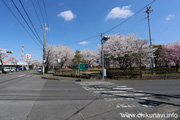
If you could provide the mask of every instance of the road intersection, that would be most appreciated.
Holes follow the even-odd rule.
[[[0,119],[7,120],[36,120],[34,119],[43,120],[118,120],[122,119],[127,120],[131,119],[140,120],[160,120],[158,119],[167,120],[178,120],[180,113],[180,86],[180,80],[166,80],[128,81],[104,81],[88,80],[79,82],[75,82],[76,79],[72,80],[65,80],[63,77],[63,80],[52,80],[42,79],[40,74],[35,71],[25,71],[27,72],[22,72],[0,75]]]

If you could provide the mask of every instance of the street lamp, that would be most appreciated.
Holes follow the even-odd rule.
[[[105,74],[104,67],[104,55],[103,46],[106,41],[111,37],[107,36],[103,36],[102,32],[101,34],[101,44],[102,48],[101,46],[102,50],[102,54],[101,56],[102,64],[102,80],[104,80],[104,72]]]

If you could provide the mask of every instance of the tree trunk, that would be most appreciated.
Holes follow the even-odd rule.
[[[168,63],[166,61],[166,66],[165,64],[166,68],[168,67]]]
[[[142,78],[142,69],[141,62],[141,58],[140,60],[140,78]]]
[[[15,67],[17,73],[17,63],[15,66]]]
[[[4,68],[3,62],[4,61],[0,60],[1,64],[2,73],[5,73]]]
[[[176,64],[176,72],[178,73],[179,64]]]

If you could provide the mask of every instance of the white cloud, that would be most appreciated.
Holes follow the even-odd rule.
[[[63,6],[65,4],[63,3],[59,3],[60,6]]]
[[[73,11],[69,10],[67,11],[61,12],[59,15],[58,13],[58,17],[61,17],[65,19],[65,21],[70,21],[76,17],[76,15],[71,12]]]
[[[78,44],[85,45],[89,43],[85,41],[84,41],[83,41]]]
[[[132,16],[134,14],[130,9],[131,5],[127,6],[123,6],[122,8],[118,7],[113,8],[106,17],[106,20],[111,19],[113,19],[120,18],[118,19],[125,18]]]
[[[165,20],[167,20],[167,21],[172,19],[175,15],[171,14],[169,14],[166,18],[165,16]]]

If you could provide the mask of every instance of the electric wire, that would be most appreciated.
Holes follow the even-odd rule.
[[[33,0],[31,0],[33,7],[35,11],[37,17],[40,24],[41,25],[43,25],[41,22],[40,18],[37,11],[34,3]],[[43,34],[43,29],[41,29],[42,31]]]
[[[43,0],[43,5],[46,19],[47,25],[49,26],[48,18],[47,14],[46,3],[45,5],[45,0]],[[50,36],[49,29],[48,30],[48,35],[47,33],[48,38],[47,36],[49,44],[51,43],[50,37],[48,36]]]
[[[126,22],[139,13],[143,10],[148,6],[155,2],[157,0],[154,0],[148,4],[144,7],[139,10],[134,14],[133,15],[122,22],[113,27],[106,31],[101,34],[105,34],[109,32],[118,27]],[[87,40],[93,39],[93,38],[101,36],[102,35],[95,35],[97,36],[93,36],[86,39],[81,40],[74,42],[66,44],[64,45],[69,45],[74,44]]]
[[[44,18],[42,12],[40,5],[39,0],[37,0],[38,4],[38,5],[42,19],[43,20],[43,24],[45,24]]]
[[[13,0],[11,0],[13,4],[23,19],[33,34],[34,35],[41,45],[43,45],[39,40],[32,29],[29,25],[24,17],[16,5]]]
[[[96,35],[85,39],[74,42],[66,44],[63,45],[69,45],[79,43],[79,42],[86,41],[90,40],[94,38],[100,37],[102,35]]]
[[[47,25],[50,25],[48,23],[48,19],[46,9],[45,1],[43,0],[43,3],[45,15],[46,19]]]
[[[5,2],[6,1],[2,0],[3,3],[8,9],[15,18],[19,23],[22,27],[27,33],[36,44],[41,50],[42,48],[40,46],[32,36],[25,27],[16,16],[12,10],[10,8]]]
[[[177,15],[167,27],[158,35],[157,40],[160,36],[161,37],[162,34],[168,30],[171,25],[175,22],[180,15],[180,14],[178,15]]]
[[[1,48],[11,49],[14,50],[21,51],[23,49],[18,48],[14,48],[3,46],[0,47]],[[42,51],[41,49],[32,49],[26,48],[26,50],[36,50],[34,51],[38,50],[37,51],[41,50]]]
[[[155,2],[157,0],[153,0],[153,1],[149,3],[144,7],[142,8],[134,14],[125,20],[115,26],[104,32],[102,33],[105,34],[113,30],[126,22],[132,18],[143,10],[148,6]]]
[[[39,39],[42,44],[43,44],[41,39],[38,34],[30,18],[22,2],[20,1],[22,0],[19,0],[20,3],[24,11],[30,22],[35,32]]]
[[[109,32],[123,24],[132,18],[143,10],[148,6],[155,2],[157,0],[154,0],[148,4],[144,7],[142,8],[130,17],[125,20],[122,22],[113,27],[108,30],[102,33],[105,34]],[[66,44],[63,45],[69,45],[78,43],[84,41],[90,40],[97,37],[100,37],[102,35],[96,35],[85,39],[70,43]],[[44,20],[40,6],[39,0],[36,1],[38,1],[38,5],[40,10],[43,21],[44,21]]]

